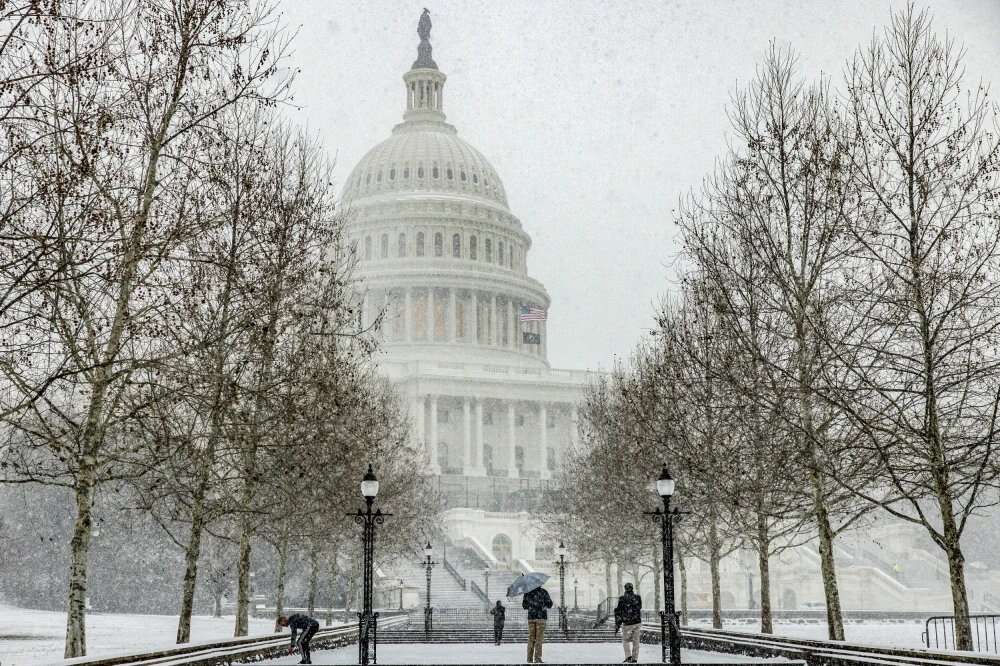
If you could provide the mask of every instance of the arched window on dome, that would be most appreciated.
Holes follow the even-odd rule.
[[[365,260],[372,260],[372,240],[371,236],[366,236],[365,241]]]
[[[451,167],[448,167],[446,171],[446,175],[449,180],[453,180],[454,179],[454,175],[453,171]]]
[[[432,176],[434,179],[438,179],[440,174],[439,169],[437,165],[434,165],[432,169]]]
[[[508,265],[509,269],[513,269],[515,263],[514,258],[515,250],[514,246],[510,246],[509,250]]]
[[[424,179],[424,169],[422,165],[419,165],[417,171],[417,177],[422,179],[423,177]]]
[[[490,263],[493,261],[492,242],[488,237],[485,241],[485,260]]]
[[[380,256],[384,259],[388,258],[389,250],[389,239],[388,234],[384,234],[381,236],[380,249]]]
[[[436,257],[443,257],[443,235],[440,233],[436,233],[434,239],[434,244],[435,246],[434,251]]]
[[[371,181],[371,174],[369,171],[366,175],[365,181],[366,185],[369,185]]]
[[[453,235],[452,242],[452,252],[454,258],[461,258],[461,235],[457,233]]]
[[[379,170],[376,177],[376,181],[377,183],[381,183],[382,181],[382,172],[383,171]]]
[[[504,264],[504,243],[501,241],[499,241],[497,247],[498,262],[502,267]]]
[[[478,184],[479,180],[478,174],[477,173],[473,173],[472,175],[472,179],[474,184]]]
[[[476,236],[471,236],[469,241],[470,255],[470,259],[475,260],[477,259],[477,240],[478,240]]]
[[[466,182],[467,178],[465,170],[461,170],[460,173],[460,178],[462,182]]]
[[[424,232],[418,232],[416,238],[416,256],[420,257],[424,256]]]
[[[395,166],[392,166],[389,171],[389,178],[390,182],[395,180],[396,172]]]
[[[403,178],[404,180],[409,179],[410,175],[409,165],[405,165],[403,169]]]
[[[397,253],[399,258],[405,258],[407,255],[406,237],[405,233],[400,233],[398,237],[398,246]]]

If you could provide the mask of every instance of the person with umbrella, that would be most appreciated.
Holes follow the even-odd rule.
[[[508,597],[524,594],[521,607],[528,610],[528,621],[529,629],[528,634],[527,663],[542,663],[542,650],[544,631],[547,618],[547,609],[554,605],[548,592],[542,587],[548,576],[537,571],[523,575],[515,580],[508,589]]]

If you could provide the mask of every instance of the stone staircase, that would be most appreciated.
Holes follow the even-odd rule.
[[[378,640],[379,644],[422,643],[448,644],[471,643],[493,643],[493,628],[449,628],[435,629],[430,632],[424,632],[422,628],[412,626],[408,629],[395,629],[379,631]],[[611,629],[573,629],[566,633],[559,630],[557,622],[553,617],[546,627],[544,638],[545,643],[604,643],[621,641],[620,635],[615,635]],[[502,638],[504,643],[527,643],[527,627],[506,627]]]

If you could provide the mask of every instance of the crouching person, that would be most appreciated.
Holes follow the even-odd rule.
[[[289,627],[291,631],[291,642],[288,654],[292,654],[296,647],[300,648],[302,659],[298,664],[311,664],[310,641],[319,628],[318,621],[304,614],[294,614],[289,617],[279,616],[277,623],[282,627]]]

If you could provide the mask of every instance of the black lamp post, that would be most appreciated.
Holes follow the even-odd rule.
[[[490,600],[489,589],[489,582],[490,572],[489,568],[484,570],[485,590],[485,594],[487,598],[487,607],[492,605]]]
[[[399,608],[401,610],[403,610],[403,602],[404,582],[401,578],[399,582],[400,587]]]
[[[567,550],[562,540],[557,549],[557,553],[559,556],[558,566],[559,564],[560,586],[560,606],[559,610],[560,616],[560,627],[564,633],[568,633],[568,625],[565,598],[565,558]]]
[[[363,527],[363,581],[362,610],[359,614],[359,663],[365,666],[376,663],[376,647],[378,613],[373,612],[373,581],[374,535],[376,525],[384,524],[385,517],[392,515],[377,509],[373,512],[372,506],[378,492],[379,485],[370,463],[361,483],[361,491],[366,503],[365,512],[359,509],[355,514],[346,514],[353,517],[356,523]]]
[[[431,581],[432,569],[437,563],[432,561],[432,556],[433,550],[429,541],[424,550],[426,558],[425,562],[426,578],[426,592],[425,619],[424,628],[426,633],[432,631],[432,615],[433,609],[431,605]]]
[[[574,583],[574,611],[579,611],[578,604],[578,579],[574,577],[573,585]]]
[[[674,492],[675,483],[665,464],[656,484],[657,491],[663,502],[663,509],[658,508],[653,512],[643,512],[647,515],[651,515],[654,521],[660,523],[661,528],[664,586],[664,611],[661,611],[661,658],[664,664],[667,660],[667,641],[669,637],[670,663],[674,666],[680,666],[680,640],[678,616],[675,610],[673,570],[673,521],[683,512],[670,508],[670,499]]]

